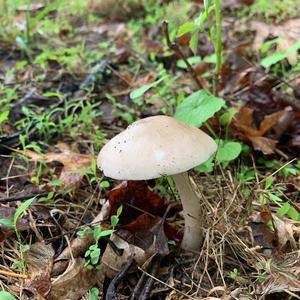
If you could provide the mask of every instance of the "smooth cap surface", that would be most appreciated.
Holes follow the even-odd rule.
[[[139,120],[133,123],[125,130],[110,140],[101,150],[98,156],[97,163],[98,167],[104,172],[105,176],[121,180],[144,180],[156,178],[165,175],[171,175],[184,172],[206,161],[217,149],[217,145],[213,139],[201,130],[195,127],[183,123],[171,117],[165,116],[155,116]]]

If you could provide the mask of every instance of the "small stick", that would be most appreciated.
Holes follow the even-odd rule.
[[[8,277],[12,277],[24,279],[28,279],[30,277],[26,274],[21,274],[15,273],[10,271],[0,270],[0,275],[3,275]]]
[[[199,88],[204,88],[200,81],[199,80],[196,73],[194,69],[188,61],[184,55],[180,48],[176,42],[171,42],[169,34],[168,26],[168,22],[167,21],[163,21],[162,26],[163,31],[166,38],[167,44],[169,48],[180,56],[183,60],[187,66],[187,68],[189,72],[192,76]]]

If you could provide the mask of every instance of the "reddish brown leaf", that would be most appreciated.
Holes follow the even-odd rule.
[[[285,110],[282,110],[274,113],[270,115],[266,115],[261,123],[258,130],[253,127],[253,109],[252,109],[248,107],[242,107],[235,117],[235,124],[237,128],[243,132],[249,137],[260,137],[262,136],[275,125],[276,125],[280,118],[285,114]]]
[[[131,233],[135,233],[139,231],[148,231],[158,222],[159,218],[160,217],[150,217],[152,216],[146,214],[142,214],[134,220],[128,224],[121,226],[122,229],[125,229],[131,232]],[[165,222],[164,225],[164,231],[168,239],[177,241],[178,242],[182,240],[183,235],[182,231],[181,231],[177,229],[173,226]]]
[[[165,208],[163,199],[152,191],[148,189],[147,183],[144,181],[124,181],[118,186],[112,190],[107,193],[111,209],[111,215],[115,215],[119,207],[123,204],[124,208],[121,217],[121,224],[128,224],[136,218],[143,212],[147,212],[153,215],[159,215],[161,216],[164,212]]]

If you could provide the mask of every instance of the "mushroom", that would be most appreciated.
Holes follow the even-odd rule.
[[[181,247],[187,250],[200,250],[203,236],[202,227],[203,214],[200,200],[192,186],[187,171],[204,162],[216,151],[217,145],[213,139],[201,130],[193,126],[188,125],[168,116],[159,115],[142,119],[133,123],[125,130],[114,137],[103,147],[98,156],[97,163],[98,167],[102,170],[105,176],[120,180],[146,180],[168,175],[172,175],[183,206],[183,212],[185,223],[184,234]]]

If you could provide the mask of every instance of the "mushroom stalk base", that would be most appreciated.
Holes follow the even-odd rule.
[[[173,176],[174,181],[182,203],[185,223],[183,240],[181,246],[183,249],[188,250],[199,251],[202,243],[203,237],[202,227],[203,217],[203,213],[201,209],[200,200],[195,191],[190,180],[187,172],[183,172],[185,173],[180,173]]]

